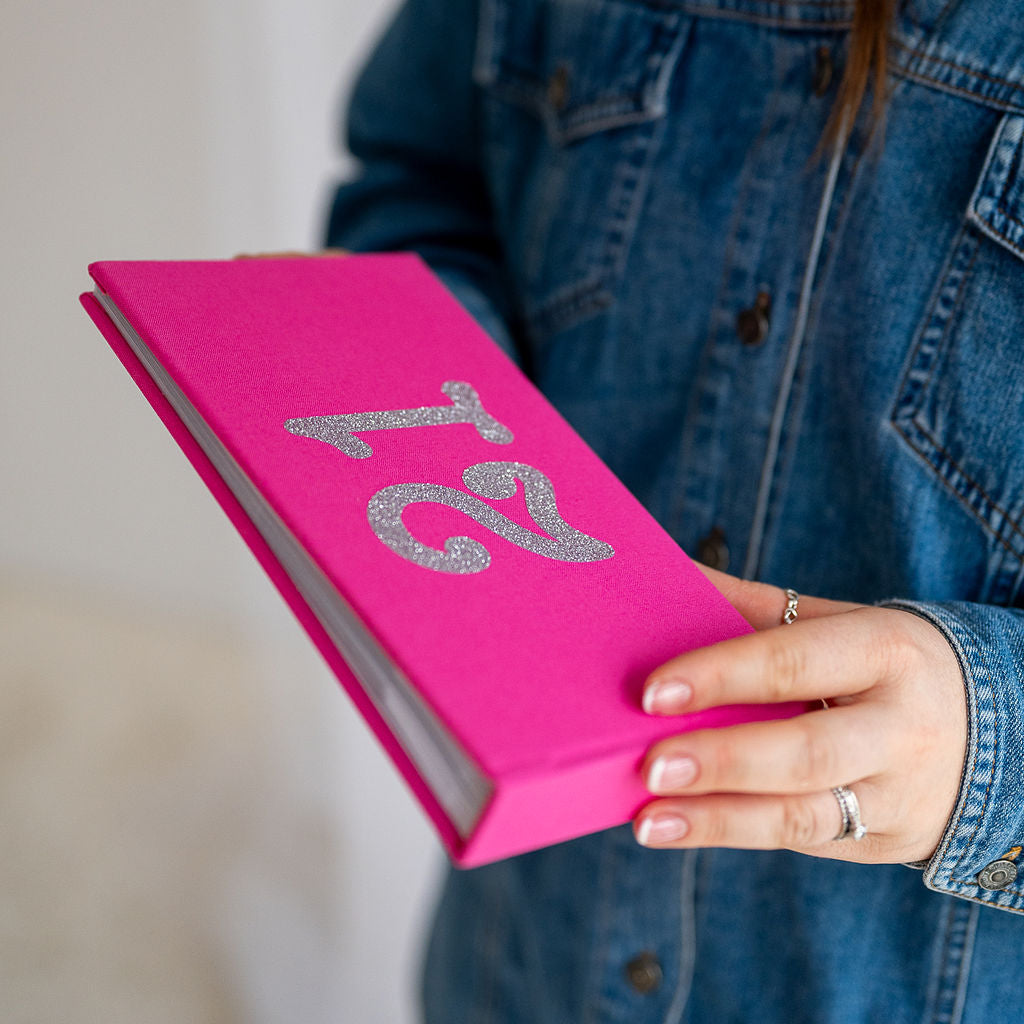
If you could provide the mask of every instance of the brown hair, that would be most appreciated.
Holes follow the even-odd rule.
[[[823,135],[822,148],[830,148],[837,142],[845,143],[870,82],[872,90],[872,129],[880,123],[884,114],[886,99],[886,73],[889,37],[896,0],[856,0],[846,65],[837,93],[835,102]]]

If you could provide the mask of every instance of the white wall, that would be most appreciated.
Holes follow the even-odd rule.
[[[440,853],[423,819],[276,595],[76,303],[95,259],[208,257],[315,246],[330,181],[343,168],[335,144],[339,97],[392,4],[391,0],[111,0],[89,6],[67,0],[6,0],[0,9],[0,181],[0,290],[0,1018],[6,1021],[346,1021],[400,1023],[412,1020],[411,974]]]

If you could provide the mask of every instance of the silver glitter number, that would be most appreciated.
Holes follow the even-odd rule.
[[[402,512],[413,503],[435,503],[459,510],[499,536],[530,552],[557,561],[579,563],[606,560],[615,554],[610,545],[570,527],[559,514],[552,484],[542,472],[529,465],[516,462],[485,462],[468,467],[463,474],[463,483],[478,496],[495,499],[506,498],[516,495],[518,480],[523,483],[526,506],[537,525],[550,536],[543,536],[517,524],[480,499],[457,489],[431,483],[403,483],[384,488],[371,498],[367,511],[369,521],[379,539],[403,558],[435,571],[457,574],[479,573],[489,567],[492,558],[484,545],[467,536],[449,537],[441,551],[415,539],[402,522]]]
[[[283,426],[295,435],[317,439],[333,446],[349,457],[363,459],[372,455],[372,448],[368,443],[354,436],[356,432],[385,430],[421,426],[433,426],[464,423],[472,424],[484,440],[498,444],[510,444],[513,440],[513,433],[484,410],[476,391],[467,382],[446,381],[440,390],[452,400],[452,405],[409,409],[294,418],[286,420]]]

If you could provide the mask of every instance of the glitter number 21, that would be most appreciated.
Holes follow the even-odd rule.
[[[427,483],[403,483],[385,487],[370,498],[367,509],[368,521],[378,538],[400,556],[427,569],[452,574],[474,574],[489,568],[492,556],[484,545],[467,536],[449,537],[440,550],[414,539],[401,518],[405,508],[416,503],[434,503],[456,509],[514,545],[548,559],[576,563],[598,561],[613,557],[613,547],[569,526],[558,512],[553,485],[546,475],[529,464],[507,461],[472,465],[463,472],[463,481],[473,494],[442,485]],[[460,423],[473,423],[484,441],[508,445],[513,439],[513,433],[484,411],[475,389],[463,382],[448,381],[441,387],[453,405],[410,409],[289,419],[284,425],[291,433],[324,441],[351,458],[366,458],[373,454],[369,444],[353,436],[355,432]],[[515,496],[518,482],[523,482],[525,504],[535,523],[548,535],[537,534],[503,515],[480,498],[502,499]]]

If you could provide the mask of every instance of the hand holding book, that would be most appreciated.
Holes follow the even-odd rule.
[[[956,806],[966,749],[967,719],[963,680],[957,658],[943,636],[926,619],[897,608],[866,606],[805,596],[799,600],[799,618],[790,625],[781,625],[786,599],[781,589],[703,570],[758,631],[676,657],[654,671],[645,685],[643,704],[652,714],[674,716],[733,702],[809,701],[812,710],[792,719],[692,732],[658,741],[648,752],[641,769],[649,790],[659,797],[636,816],[636,836],[647,845],[673,848],[720,846],[759,849],[785,848],[812,855],[865,862],[915,863],[930,859]],[[834,842],[845,821],[833,787],[853,787],[867,830],[862,842]]]
[[[91,267],[98,289],[82,302],[268,572],[423,804],[457,863],[473,865],[625,822],[646,802],[639,766],[650,743],[688,729],[794,714],[802,704],[713,708],[674,721],[647,716],[640,707],[642,681],[656,665],[683,651],[751,631],[749,626],[415,256],[405,254],[323,259],[280,258],[184,263],[106,263]]]

